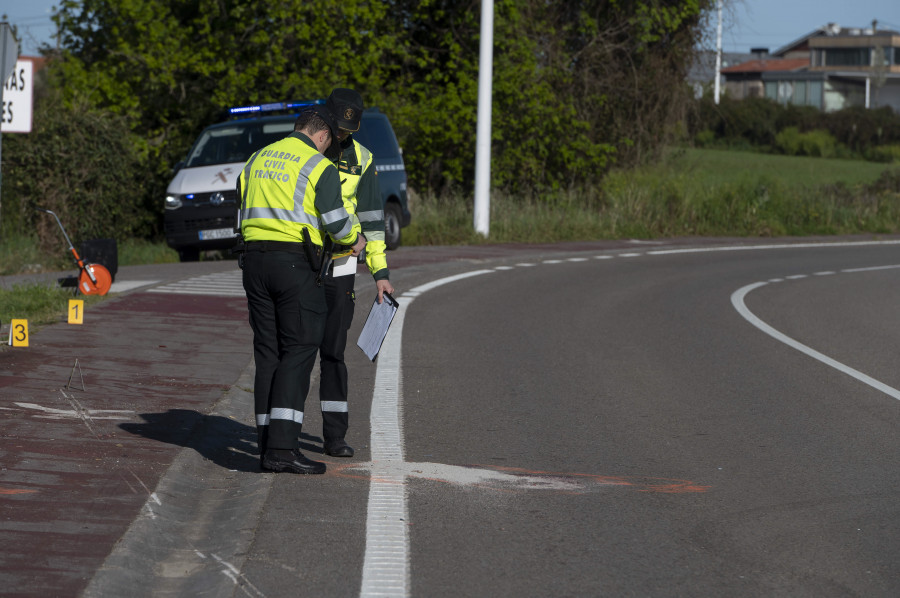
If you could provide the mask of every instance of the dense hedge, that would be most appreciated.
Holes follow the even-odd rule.
[[[34,204],[53,211],[59,218],[76,247],[85,239],[114,238],[121,241],[129,237],[151,237],[158,221],[151,198],[146,191],[146,162],[123,119],[108,112],[93,108],[83,102],[65,103],[57,91],[40,86],[40,94],[34,103],[33,128],[30,134],[4,134],[2,144],[2,229],[6,231],[35,232],[44,250],[54,251],[66,245],[58,224],[51,215],[31,209]]]
[[[854,107],[834,112],[824,112],[809,106],[781,105],[768,99],[750,98],[739,100],[722,97],[718,105],[708,96],[698,101],[688,120],[688,130],[691,138],[703,145],[715,144],[740,147],[749,146],[787,153],[804,153],[808,155],[823,155],[822,150],[830,142],[823,134],[828,134],[836,145],[835,153],[843,155],[884,161],[892,159],[892,150],[879,148],[900,145],[900,115],[888,107],[869,109]],[[809,153],[793,151],[805,143],[812,148]],[[810,141],[815,136],[819,141]]]

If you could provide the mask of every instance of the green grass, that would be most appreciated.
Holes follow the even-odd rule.
[[[68,300],[72,298],[84,299],[86,307],[104,300],[104,296],[73,295],[73,288],[60,288],[56,282],[37,284],[16,284],[9,288],[0,288],[0,319],[4,330],[0,342],[8,342],[9,321],[14,318],[28,320],[30,334],[45,325],[65,320],[67,316]],[[35,236],[13,232],[0,236],[0,275],[29,274],[47,272],[74,273],[77,268],[63,240],[58,251],[51,254],[41,250]],[[164,244],[130,239],[117,244],[119,266],[178,262],[177,253]]]
[[[849,186],[874,182],[889,165],[865,161],[777,155],[743,151],[735,151],[691,148],[671,150],[662,163],[637,170],[638,176],[650,176],[654,173],[661,173],[668,177],[683,175],[697,177],[701,185],[725,185],[763,179],[778,181],[792,188],[813,187],[819,185],[841,183]]]
[[[405,245],[499,242],[546,242],[626,238],[651,238],[689,236],[754,236],[819,235],[898,232],[900,224],[900,167],[863,161],[784,156],[725,150],[697,149],[672,149],[661,161],[635,170],[610,172],[600,188],[537,194],[530,197],[512,196],[494,191],[491,196],[490,239],[485,239],[473,232],[473,201],[470,193],[448,197],[424,196],[411,199],[412,225],[403,231]],[[884,173],[894,174],[879,181]]]
[[[52,252],[42,250],[36,237],[14,231],[5,231],[0,238],[0,275],[29,274],[34,273],[76,270],[75,263],[64,240],[60,238],[58,247]],[[118,266],[166,263],[174,263],[179,261],[177,252],[163,243],[136,239],[127,239],[123,241],[117,241]]]
[[[4,332],[0,338],[1,342],[8,342],[8,336],[9,324],[12,319],[27,319],[30,334],[42,326],[66,320],[68,312],[68,300],[75,298],[84,300],[85,310],[89,306],[103,300],[101,296],[75,296],[72,289],[66,289],[60,288],[54,284],[18,284],[9,289],[0,288],[0,320],[3,324]]]
[[[179,261],[177,252],[169,247],[164,243],[133,239],[128,239],[124,241],[117,242],[118,256],[118,266],[124,266],[150,264],[175,263]]]

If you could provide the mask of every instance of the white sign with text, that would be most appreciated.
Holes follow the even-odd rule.
[[[17,60],[14,71],[3,84],[2,99],[2,110],[0,110],[0,133],[31,133],[32,123],[33,89],[33,63],[29,60]]]

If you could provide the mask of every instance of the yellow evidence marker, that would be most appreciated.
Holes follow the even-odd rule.
[[[10,335],[11,345],[14,347],[28,347],[28,325],[26,319],[12,319],[10,324]]]
[[[84,300],[70,299],[68,302],[68,324],[83,324],[83,318]]]

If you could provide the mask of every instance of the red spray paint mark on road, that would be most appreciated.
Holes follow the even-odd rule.
[[[0,488],[0,495],[10,495],[27,494],[39,492],[37,490],[17,489],[4,488]]]

